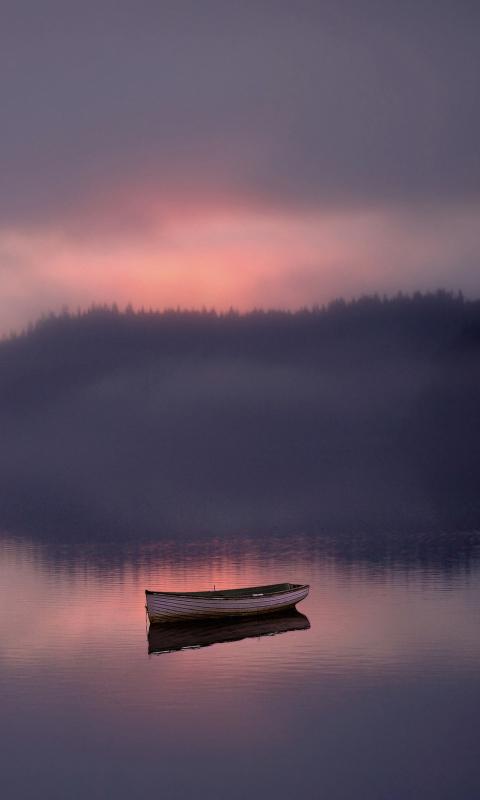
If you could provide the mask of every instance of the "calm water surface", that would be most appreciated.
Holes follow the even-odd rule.
[[[397,800],[477,800],[480,796],[480,571],[478,561],[438,565],[369,564],[359,561],[339,562],[306,539],[270,541],[267,548],[252,542],[141,546],[118,555],[98,550],[55,553],[6,536],[0,539],[0,756],[2,795],[10,800],[129,798],[293,798]],[[310,595],[298,608],[308,619],[301,629],[193,649],[150,655],[144,614],[145,589],[212,589],[287,581],[310,583]]]

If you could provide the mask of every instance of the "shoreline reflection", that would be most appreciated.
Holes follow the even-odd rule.
[[[218,620],[207,620],[200,622],[185,622],[176,624],[168,623],[151,623],[147,634],[149,655],[156,655],[188,649],[198,649],[216,644],[238,641],[248,638],[257,638],[295,631],[306,630],[310,629],[310,620],[303,614],[294,609],[279,614],[244,618],[240,620],[233,618]]]

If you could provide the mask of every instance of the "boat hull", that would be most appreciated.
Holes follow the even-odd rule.
[[[228,590],[221,592],[198,592],[186,593],[146,592],[146,607],[150,622],[162,622],[201,619],[211,619],[223,617],[238,617],[262,614],[276,613],[292,608],[307,596],[310,586],[286,584],[272,587],[255,587],[239,590]],[[290,588],[276,588],[282,586]]]

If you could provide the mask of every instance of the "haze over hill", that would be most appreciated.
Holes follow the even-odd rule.
[[[359,530],[398,527],[438,530],[471,529],[480,526],[480,302],[440,292],[389,299],[366,297],[348,304],[338,299],[327,308],[286,312],[141,312],[103,307],[79,314],[46,317],[25,332],[0,342],[0,527],[77,539],[90,536],[173,536],[208,533],[255,535],[258,530],[346,529],[355,537]]]

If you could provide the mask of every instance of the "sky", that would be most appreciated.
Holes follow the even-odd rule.
[[[446,289],[480,297],[480,5],[472,0],[404,0],[114,0],[85,0],[76,4],[55,0],[1,0],[0,13],[0,334],[21,328],[42,314],[104,303],[150,308],[295,308],[327,303],[335,297]]]

